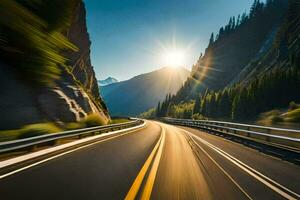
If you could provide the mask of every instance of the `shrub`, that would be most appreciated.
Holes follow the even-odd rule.
[[[202,115],[198,113],[194,114],[192,116],[193,121],[194,120],[205,120],[208,118],[206,118]]]
[[[276,115],[271,117],[271,122],[274,123],[283,122],[283,118],[280,116]]]
[[[101,118],[99,115],[95,114],[90,114],[92,115],[89,115],[84,119],[79,123],[81,123],[85,126],[83,127],[88,127],[99,126],[104,125],[106,124],[105,119]]]
[[[294,101],[293,101],[289,103],[289,109],[290,111],[293,110],[300,108],[300,105],[295,103]]]
[[[118,119],[112,119],[110,122],[110,124],[116,124],[128,122],[131,120],[124,118],[120,118]]]
[[[5,131],[0,131],[0,142],[6,142],[4,141],[14,140],[18,139],[20,132],[19,134],[18,130],[3,130]]]
[[[20,139],[37,136],[46,134],[59,132],[62,131],[61,129],[56,126],[52,123],[41,123],[39,124],[33,124],[24,126],[23,128],[18,131],[19,133],[18,139]]]
[[[84,128],[84,124],[83,123],[79,123],[74,122],[66,124],[66,129],[71,130],[77,129]]]
[[[286,113],[285,116],[285,121],[290,122],[300,122],[300,108],[293,110]]]

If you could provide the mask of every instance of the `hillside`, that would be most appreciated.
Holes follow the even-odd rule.
[[[223,88],[231,82],[253,58],[262,54],[267,50],[270,45],[267,42],[272,43],[274,36],[280,25],[283,19],[283,17],[287,8],[287,0],[282,0],[268,1],[265,5],[256,0],[255,0],[250,10],[249,16],[245,13],[236,17],[231,17],[228,24],[220,28],[220,31],[215,38],[213,33],[211,36],[209,45],[206,50],[204,56],[200,58],[193,68],[193,76],[197,79],[201,81],[206,88],[217,90]]]
[[[158,102],[163,100],[168,93],[175,94],[177,90],[181,87],[187,78],[191,74],[187,69],[183,68],[175,69],[166,67],[161,69],[148,73],[137,76],[129,80],[116,83],[105,86],[100,88],[101,93],[107,105],[111,115],[123,115],[134,116],[149,109],[150,108],[155,106]]]
[[[95,114],[102,118],[105,123],[110,119],[105,105],[100,95],[94,71],[90,61],[90,41],[86,25],[86,14],[84,3],[80,0],[69,1],[67,0],[45,0],[36,5],[26,1],[21,1],[9,0],[11,1],[0,1],[0,75],[1,93],[0,106],[1,114],[0,129],[17,129],[28,124],[52,122],[62,127],[64,123],[79,121],[91,114]]]
[[[259,114],[273,109],[282,108],[286,108],[291,101],[299,102],[300,98],[299,94],[300,82],[299,59],[300,55],[299,28],[300,20],[299,1],[293,0],[286,1],[280,0],[267,1],[265,4],[255,0],[249,14],[244,14],[236,19],[232,17],[228,25],[221,29],[216,38],[212,35],[208,46],[205,53],[193,67],[192,76],[177,93],[177,94],[170,99],[164,100],[164,106],[160,115],[172,117],[174,108],[185,103],[189,106],[189,110],[182,109],[182,112],[188,113],[188,115],[181,115],[189,118],[193,117],[200,118],[206,117],[216,119],[221,119],[239,121],[245,121],[255,119]],[[194,107],[191,111],[191,105]]]

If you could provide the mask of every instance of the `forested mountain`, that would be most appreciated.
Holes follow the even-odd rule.
[[[173,69],[175,68],[166,67],[155,71],[137,76],[129,80],[111,84],[100,88],[101,93],[104,99],[107,104],[109,111],[111,115],[134,116],[149,109],[150,108],[155,106],[158,101],[162,101],[168,93],[175,94],[178,90],[183,84],[186,80],[190,73],[187,69],[183,68]]]
[[[90,61],[90,41],[86,25],[86,12],[84,4],[82,0],[52,0],[34,1],[12,0],[0,0],[0,80],[1,86],[0,97],[0,108],[1,112],[0,129],[17,129],[25,125],[30,124],[51,122],[61,126],[65,123],[78,121],[93,113],[102,118],[104,123],[108,122],[109,116],[105,105],[100,95],[94,71]]]
[[[236,18],[231,18],[229,24],[222,28],[215,39],[212,35],[204,56],[200,56],[199,60],[195,65],[192,72],[193,78],[189,79],[176,95],[163,101],[169,105],[162,108],[160,103],[160,116],[173,116],[170,112],[174,106],[189,102],[193,105],[193,110],[186,113],[185,117],[200,116],[211,118],[239,121],[243,121],[255,118],[261,113],[276,108],[286,108],[291,101],[300,102],[300,97],[299,93],[300,85],[300,43],[299,39],[300,33],[300,2],[296,0],[270,0],[265,3],[255,0],[248,15],[244,14],[240,17]]]
[[[272,43],[275,34],[279,27],[287,8],[287,0],[270,0],[265,4],[257,0],[255,0],[248,15],[245,13],[236,17],[231,17],[228,24],[224,27],[221,27],[218,34],[214,37],[215,33],[212,33],[209,44],[205,52],[204,56],[200,56],[199,60],[193,67],[193,76],[198,80],[200,80],[203,87],[202,91],[204,91],[208,88],[214,90],[221,89],[228,85],[244,68],[252,59],[264,53],[268,49],[269,43]]]

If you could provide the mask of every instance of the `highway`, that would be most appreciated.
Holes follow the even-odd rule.
[[[142,129],[130,132],[119,137],[104,140],[72,152],[24,169],[6,176],[0,176],[0,200],[35,200],[60,199],[64,200],[91,199],[116,200],[121,199],[166,200],[223,199],[300,199],[300,167],[296,165],[279,159],[227,139],[191,128],[175,126],[148,120],[146,126]]]

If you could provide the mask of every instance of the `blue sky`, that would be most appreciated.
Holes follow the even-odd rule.
[[[92,43],[91,54],[91,59],[98,79],[103,79],[109,76],[115,77],[119,80],[125,80],[139,74],[149,72],[164,66],[162,59],[164,53],[170,49],[176,44],[177,48],[185,52],[185,57],[184,66],[190,69],[192,64],[196,62],[200,54],[206,49],[211,32],[217,32],[221,26],[227,23],[230,17],[249,10],[253,0],[85,0],[87,12],[87,23]]]

